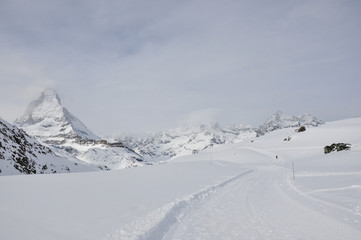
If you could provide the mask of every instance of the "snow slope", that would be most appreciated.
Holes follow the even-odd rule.
[[[14,126],[0,118],[0,175],[28,174],[61,173],[68,172],[91,171],[96,170],[89,165],[75,159],[72,161],[62,158],[54,154],[54,152],[49,148],[41,144],[35,139],[27,134],[22,130]]]
[[[307,128],[305,132],[297,133],[295,128],[276,130],[256,139],[235,144],[218,145],[194,155],[183,156],[161,164],[115,171],[68,174],[21,176],[6,176],[0,178],[0,229],[4,239],[201,239],[361,239],[361,187],[361,118],[354,118],[325,124],[316,128]],[[352,144],[351,150],[324,154],[323,147],[334,142],[347,142]],[[295,170],[295,180],[293,180],[292,164]],[[290,141],[283,141],[287,136],[291,137]],[[22,204],[25,198],[27,204]]]

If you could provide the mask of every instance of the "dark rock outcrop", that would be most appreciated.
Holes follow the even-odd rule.
[[[340,151],[349,150],[351,148],[351,144],[347,143],[334,143],[329,146],[325,146],[324,148],[324,152],[325,154],[335,151]]]

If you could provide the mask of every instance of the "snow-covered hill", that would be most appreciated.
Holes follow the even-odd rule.
[[[252,128],[251,126],[241,124],[222,127],[219,124],[186,126],[168,130],[142,137],[131,135],[119,136],[115,138],[131,148],[144,157],[152,159],[165,159],[177,156],[187,155],[197,153],[215,145],[230,143],[238,143],[246,140],[250,141],[269,132],[279,129],[304,126],[307,127],[316,127],[324,122],[310,115],[306,114],[299,116],[288,116],[279,111],[273,115],[262,125],[258,128]]]
[[[41,144],[36,140],[24,131],[14,126],[0,118],[0,175],[32,174],[56,173],[73,172],[94,171],[95,169],[89,165],[76,160],[70,161],[55,155],[51,149]]]
[[[109,143],[93,133],[78,119],[65,108],[62,106],[60,98],[55,91],[51,89],[46,89],[37,100],[31,102],[24,115],[16,120],[15,123],[18,127],[24,129],[28,134],[33,136],[53,150],[58,155],[71,161],[75,158],[86,163],[105,170],[114,169],[125,168],[143,165],[143,158],[128,147],[126,147],[121,143]]]

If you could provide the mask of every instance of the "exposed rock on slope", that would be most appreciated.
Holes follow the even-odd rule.
[[[47,173],[79,172],[82,171],[91,171],[95,169],[90,166],[85,165],[78,161],[70,161],[56,156],[51,149],[39,143],[39,142],[22,130],[8,123],[4,120],[0,118],[0,175],[28,174]]]
[[[351,148],[351,144],[347,143],[334,143],[329,146],[328,145],[324,147],[324,152],[325,154],[335,151],[340,151],[349,150]]]

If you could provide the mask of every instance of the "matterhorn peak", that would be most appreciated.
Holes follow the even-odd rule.
[[[63,108],[61,104],[61,101],[54,89],[47,89],[43,91],[38,99],[31,102],[23,116],[15,120],[15,123],[19,125],[29,125],[38,123],[42,121],[47,118],[51,118],[59,122],[63,120],[64,114]]]
[[[43,101],[50,101],[58,104],[61,105],[61,100],[58,95],[54,89],[48,88],[49,89],[45,89],[41,94],[40,99],[43,99]]]
[[[56,141],[61,141],[65,139],[72,139],[76,138],[87,139],[101,139],[93,133],[78,119],[62,106],[61,100],[55,90],[51,89],[46,89],[41,93],[39,98],[30,103],[24,115],[15,121],[16,125],[22,128],[30,134],[42,138],[56,138]]]

